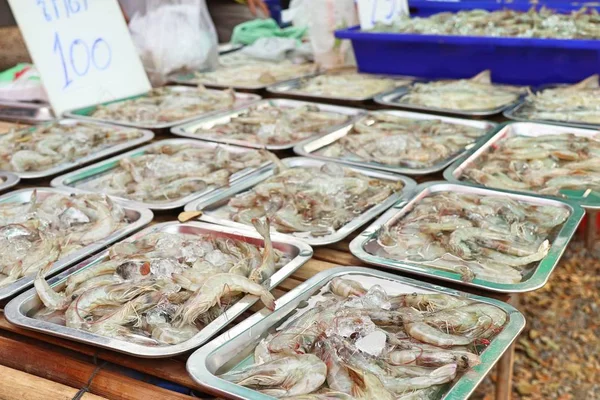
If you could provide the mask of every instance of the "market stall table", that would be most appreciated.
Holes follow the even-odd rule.
[[[29,372],[72,387],[84,388],[91,393],[109,398],[139,399],[190,398],[189,396],[129,377],[133,374],[114,370],[121,367],[134,372],[145,374],[146,379],[158,379],[168,381],[192,390],[198,390],[198,386],[190,378],[185,368],[186,356],[164,359],[142,359],[21,329],[9,324],[2,315],[0,319],[0,365]],[[313,258],[282,283],[273,293],[277,298],[321,271],[339,266],[369,266],[356,258],[349,251],[348,246],[354,235],[344,241],[316,249]],[[497,365],[496,399],[509,399],[511,391],[515,343],[509,348]],[[489,293],[468,289],[469,292],[509,302],[518,307],[518,296],[493,295]],[[159,212],[152,223],[176,220],[179,211]],[[17,188],[36,186],[49,186],[49,181],[39,180],[22,184]],[[1,123],[0,132],[12,128],[11,124]],[[465,291],[465,287],[444,283],[445,286]],[[420,180],[439,180],[441,173]],[[173,137],[159,134],[155,137],[154,141]],[[251,313],[259,310],[261,306],[257,304],[252,308]],[[425,281],[440,283],[429,279],[418,278]],[[292,155],[287,153],[279,157]],[[203,395],[199,391],[197,397]]]

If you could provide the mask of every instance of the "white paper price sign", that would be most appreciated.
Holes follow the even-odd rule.
[[[402,15],[409,15],[408,3],[407,0],[357,0],[360,25],[363,30],[373,28],[374,25],[379,22],[386,24],[390,24],[397,18]]]
[[[12,11],[23,35],[33,61],[40,73],[51,103],[56,115],[61,115],[64,111],[140,94],[149,90],[151,87],[130,36],[117,0],[9,0]]]

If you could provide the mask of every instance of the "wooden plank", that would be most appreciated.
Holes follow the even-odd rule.
[[[328,248],[320,248],[315,250],[314,254],[314,258],[320,260],[325,261],[339,265],[354,266],[366,266],[366,264],[356,257],[350,253],[332,249]]]
[[[307,280],[322,271],[336,267],[338,265],[318,260],[313,258],[292,274],[292,277],[297,280],[302,282]]]
[[[146,383],[103,368],[99,368],[90,362],[75,358],[66,350],[61,351],[53,346],[32,343],[30,339],[20,337],[16,338],[0,336],[0,364],[5,366],[23,371],[66,385],[74,387],[85,387],[90,379],[89,392],[112,399],[129,399],[160,400],[165,398],[174,399],[191,399],[191,397]]]
[[[7,132],[12,129],[16,129],[28,126],[29,125],[15,123],[0,121],[0,134]]]
[[[71,400],[78,393],[77,389],[20,371],[2,366],[0,366],[0,400],[45,400],[49,399],[64,400]],[[80,398],[83,400],[101,400],[105,398],[89,393],[84,393]]]

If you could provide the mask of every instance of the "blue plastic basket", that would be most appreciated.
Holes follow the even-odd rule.
[[[539,85],[551,83],[570,83],[582,80],[596,73],[600,73],[600,40],[581,40],[481,37],[363,32],[357,27],[336,31],[336,38],[351,39],[360,71],[370,73],[408,75],[431,79],[446,78],[467,78],[487,69],[492,70],[492,79],[496,82],[525,85]],[[437,12],[477,8],[492,10],[506,8],[524,10],[530,8],[531,4],[501,4],[469,1],[461,4],[444,3],[444,9],[438,7]],[[567,12],[581,8],[581,3],[574,4],[562,2],[560,7],[553,7],[551,2],[547,2],[547,6],[561,12]]]

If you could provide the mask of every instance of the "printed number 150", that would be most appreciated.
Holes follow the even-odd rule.
[[[63,89],[67,88],[73,81],[73,75],[82,77],[87,75],[92,65],[98,70],[102,71],[106,69],[110,66],[112,59],[112,54],[111,49],[107,42],[102,38],[98,38],[92,43],[91,48],[86,42],[81,39],[76,39],[72,41],[68,47],[64,47],[57,31],[55,35],[53,51],[59,57],[63,71],[64,81]]]

